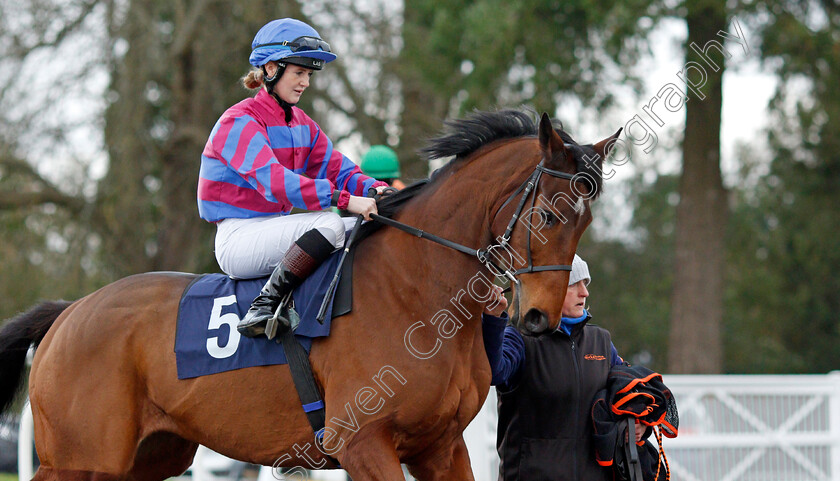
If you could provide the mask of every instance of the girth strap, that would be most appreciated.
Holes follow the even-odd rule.
[[[294,336],[293,330],[285,329],[281,334],[277,342],[281,342],[288,362],[294,384],[303,409],[316,437],[316,442],[322,442],[326,418],[325,413],[325,405],[313,375],[307,352]],[[340,467],[339,462],[334,458],[323,453],[335,464]]]

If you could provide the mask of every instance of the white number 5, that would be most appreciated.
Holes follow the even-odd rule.
[[[235,313],[231,312],[221,314],[222,307],[237,303],[235,295],[228,296],[214,299],[214,302],[209,321],[208,330],[213,330],[218,329],[223,325],[228,325],[229,336],[227,344],[223,346],[219,346],[219,338],[216,336],[212,337],[208,337],[206,345],[208,353],[214,358],[223,359],[232,356],[237,350],[240,339],[240,335],[236,328],[240,319]]]

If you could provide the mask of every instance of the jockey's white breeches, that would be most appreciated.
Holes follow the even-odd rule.
[[[317,229],[337,249],[343,247],[345,240],[345,232],[355,225],[356,217],[342,217],[331,211],[259,217],[246,219],[230,218],[218,222],[215,240],[215,255],[221,270],[231,277],[239,279],[255,278],[269,275],[280,262],[286,252],[299,237],[310,230]]]

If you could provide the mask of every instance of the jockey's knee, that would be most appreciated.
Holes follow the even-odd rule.
[[[324,237],[328,241],[337,249],[343,247],[345,240],[345,224],[340,215],[333,212],[321,212],[313,224],[313,228],[318,230]]]

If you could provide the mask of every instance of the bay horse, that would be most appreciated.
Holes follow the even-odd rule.
[[[373,229],[357,249],[353,269],[353,311],[334,321],[330,336],[314,340],[309,357],[326,405],[326,429],[317,444],[294,388],[287,365],[253,367],[179,381],[173,349],[180,296],[196,275],[170,272],[143,273],[118,280],[74,302],[50,301],[14,318],[0,332],[0,408],[8,408],[21,381],[25,355],[31,343],[37,346],[29,381],[29,393],[34,416],[36,447],[41,463],[34,480],[160,480],[183,473],[189,467],[199,443],[229,457],[260,465],[334,469],[337,461],[355,481],[403,479],[401,461],[418,480],[473,480],[462,432],[482,406],[489,389],[490,371],[482,340],[481,312],[489,301],[491,276],[480,259],[388,227]],[[427,182],[382,200],[398,206],[392,218],[466,247],[487,247],[503,239],[506,254],[530,266],[524,269],[500,268],[516,281],[514,318],[521,318],[524,330],[548,330],[558,325],[569,272],[540,266],[567,267],[592,216],[589,205],[601,186],[600,163],[616,135],[593,145],[578,145],[544,114],[538,124],[530,115],[519,111],[476,112],[465,119],[447,122],[447,129],[425,149],[430,157],[456,156]]]

